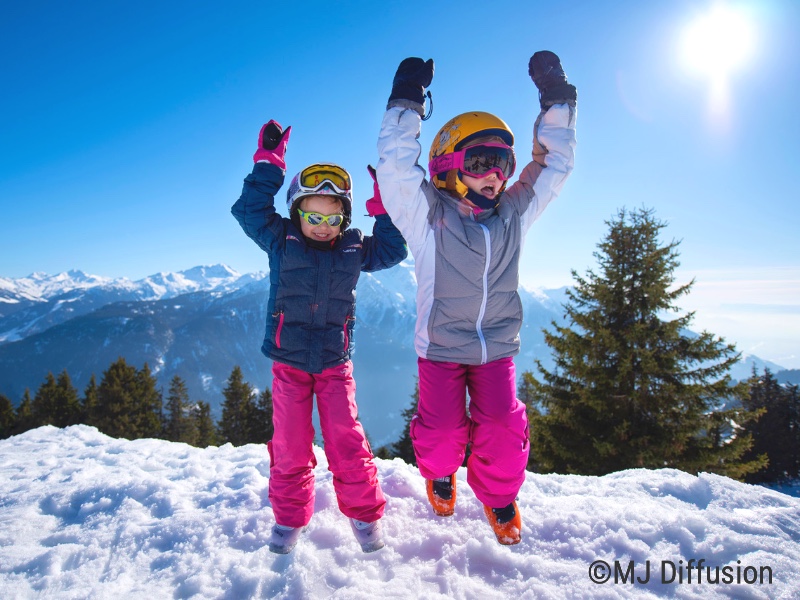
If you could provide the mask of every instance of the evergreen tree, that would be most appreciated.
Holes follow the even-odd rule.
[[[98,405],[98,388],[94,374],[92,374],[90,380],[85,389],[83,399],[81,405],[81,414],[83,423],[89,425],[95,425],[94,421]]]
[[[0,439],[4,439],[10,437],[16,423],[16,416],[12,402],[7,396],[0,394]]]
[[[100,431],[112,437],[136,439],[135,397],[137,386],[137,374],[135,368],[127,364],[124,358],[120,357],[104,372],[97,390],[97,407],[93,423]]]
[[[244,380],[242,372],[239,366],[234,366],[223,392],[225,398],[222,408],[222,416],[219,426],[219,435],[222,443],[230,443],[236,446],[243,445],[251,442],[251,429],[250,422],[254,415],[255,409],[255,393],[252,386]]]
[[[254,407],[253,415],[250,421],[249,432],[249,443],[268,443],[272,438],[274,433],[273,422],[273,404],[271,391],[266,387],[259,395]]]
[[[36,427],[33,415],[33,410],[32,406],[33,402],[31,398],[29,389],[26,388],[21,401],[16,410],[15,422],[10,435],[16,435],[27,431]]]
[[[747,383],[749,392],[742,403],[748,410],[764,412],[759,419],[746,425],[745,429],[753,438],[754,444],[745,456],[751,458],[766,454],[769,464],[761,471],[749,475],[745,480],[751,483],[783,482],[800,477],[800,396],[797,385],[781,385],[769,369],[765,369],[764,373],[761,377],[754,371]]]
[[[201,448],[217,445],[218,441],[216,428],[211,417],[210,405],[200,400],[191,410],[192,419],[196,433],[196,437],[194,445]]]
[[[120,357],[104,373],[100,384],[97,389],[97,408],[93,424],[101,431],[109,436],[133,439],[160,437],[162,429],[162,394],[156,387],[157,383],[146,363],[140,371],[127,364],[124,358]]]
[[[78,391],[73,385],[68,373],[65,368],[58,376],[57,381],[56,413],[54,417],[55,422],[53,424],[58,427],[64,427],[76,424],[81,422],[81,405]]]
[[[167,440],[192,444],[196,442],[195,424],[189,413],[190,407],[190,401],[186,383],[176,374],[171,381],[166,404],[167,414],[164,433]]]
[[[379,449],[379,457],[386,458],[385,454],[392,458],[400,458],[407,463],[416,466],[417,463],[410,435],[410,425],[412,420],[418,409],[419,397],[419,382],[417,377],[411,405],[405,409],[401,413],[405,423],[403,432],[400,438],[386,449],[388,453],[383,449]]]
[[[78,393],[74,387],[66,370],[64,370],[57,379],[50,373],[46,376],[45,381],[37,391],[32,404],[33,421],[37,427],[43,425],[53,425],[57,427],[64,427],[78,423],[81,415],[80,403]]]
[[[157,381],[146,362],[136,375],[137,383],[137,408],[136,412],[137,426],[136,438],[161,438],[163,429],[163,396],[157,385]]]
[[[542,381],[532,376],[529,382],[534,400],[531,415],[531,443],[534,459],[541,471],[599,475],[628,468],[677,468],[690,472],[709,471],[740,478],[764,465],[758,460],[743,462],[742,457],[753,441],[740,429],[753,415],[742,409],[724,409],[725,402],[742,393],[741,388],[731,387],[730,368],[740,359],[733,346],[707,332],[695,336],[687,331],[694,313],[667,320],[666,314],[680,312],[673,302],[689,292],[693,282],[670,289],[674,281],[673,271],[678,265],[677,241],[661,246],[657,237],[665,224],[656,220],[649,209],[629,212],[623,210],[609,223],[609,232],[594,254],[600,264],[600,275],[590,271],[585,279],[572,272],[577,283],[564,308],[569,324],[545,332],[545,340],[553,352],[556,368],[550,373],[537,361]]]
[[[31,407],[32,421],[34,427],[53,424],[53,416],[55,409],[57,390],[57,385],[56,380],[52,372],[48,372],[43,383],[39,387],[35,393]]]

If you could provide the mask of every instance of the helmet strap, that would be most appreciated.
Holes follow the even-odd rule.
[[[489,210],[497,207],[499,196],[498,199],[489,199],[482,195],[470,189],[469,189],[465,197],[468,200],[476,206],[484,210]]]

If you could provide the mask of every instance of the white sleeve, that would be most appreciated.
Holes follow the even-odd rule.
[[[378,143],[379,160],[376,169],[379,188],[384,207],[395,225],[403,235],[412,253],[416,255],[421,248],[430,229],[428,223],[429,205],[423,189],[426,171],[418,162],[421,152],[421,147],[418,141],[421,125],[421,118],[416,111],[400,107],[393,107],[386,112],[382,122]]]
[[[508,201],[516,204],[522,215],[523,235],[541,214],[551,201],[557,197],[574,167],[576,140],[576,125],[577,109],[567,104],[557,104],[539,114],[534,127],[534,145],[532,155],[533,160],[523,169],[518,181],[506,191]]]

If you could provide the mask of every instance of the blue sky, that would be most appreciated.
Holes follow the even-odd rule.
[[[798,232],[798,167],[800,155],[800,4],[789,0],[730,1],[723,4],[744,16],[753,37],[751,52],[724,77],[712,68],[698,73],[683,60],[681,39],[689,23],[713,9],[713,0],[510,2],[478,8],[450,1],[322,2],[45,2],[35,0],[4,6],[0,35],[2,85],[0,139],[0,277],[79,269],[99,275],[137,279],[157,272],[183,270],[199,264],[225,263],[243,273],[266,269],[266,257],[243,234],[229,212],[249,171],[259,127],[270,118],[294,127],[286,161],[290,175],[312,161],[336,161],[353,172],[357,196],[355,226],[371,227],[360,205],[372,192],[365,165],[376,160],[376,136],[396,66],[407,55],[435,59],[434,112],[420,139],[426,154],[434,133],[451,116],[469,110],[487,110],[504,118],[515,132],[519,157],[528,154],[537,106],[536,91],[526,72],[529,55],[542,48],[556,51],[580,95],[576,168],[561,197],[532,229],[526,246],[522,281],[529,286],[556,287],[573,283],[571,268],[582,274],[597,265],[593,253],[619,207],[651,207],[667,225],[664,238],[681,240],[679,280],[697,279],[694,291],[680,306],[697,310],[696,324],[737,343],[738,348],[788,366],[800,367],[800,236]]]

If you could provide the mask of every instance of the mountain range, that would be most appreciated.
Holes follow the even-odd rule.
[[[186,382],[191,398],[208,402],[216,419],[221,414],[222,391],[234,366],[240,366],[246,380],[259,390],[271,385],[270,361],[259,352],[264,333],[269,282],[266,272],[241,274],[225,265],[200,266],[176,273],[159,273],[137,281],[99,277],[75,270],[55,275],[36,273],[19,279],[0,278],[0,391],[17,404],[28,387],[33,395],[49,371],[56,375],[66,369],[81,394],[93,373],[99,382],[105,370],[120,357],[140,369],[146,362],[165,391],[176,374]],[[362,274],[358,284],[354,360],[360,417],[375,447],[398,439],[403,427],[402,411],[409,406],[415,389],[416,357],[413,347],[416,283],[412,261],[405,261],[391,270]],[[521,353],[516,359],[518,373],[535,369],[535,357],[549,369],[553,364],[541,330],[555,322],[562,324],[566,288],[548,290],[520,290],[525,315]],[[780,366],[746,355],[731,374],[739,380],[749,376],[753,368],[780,371]]]

